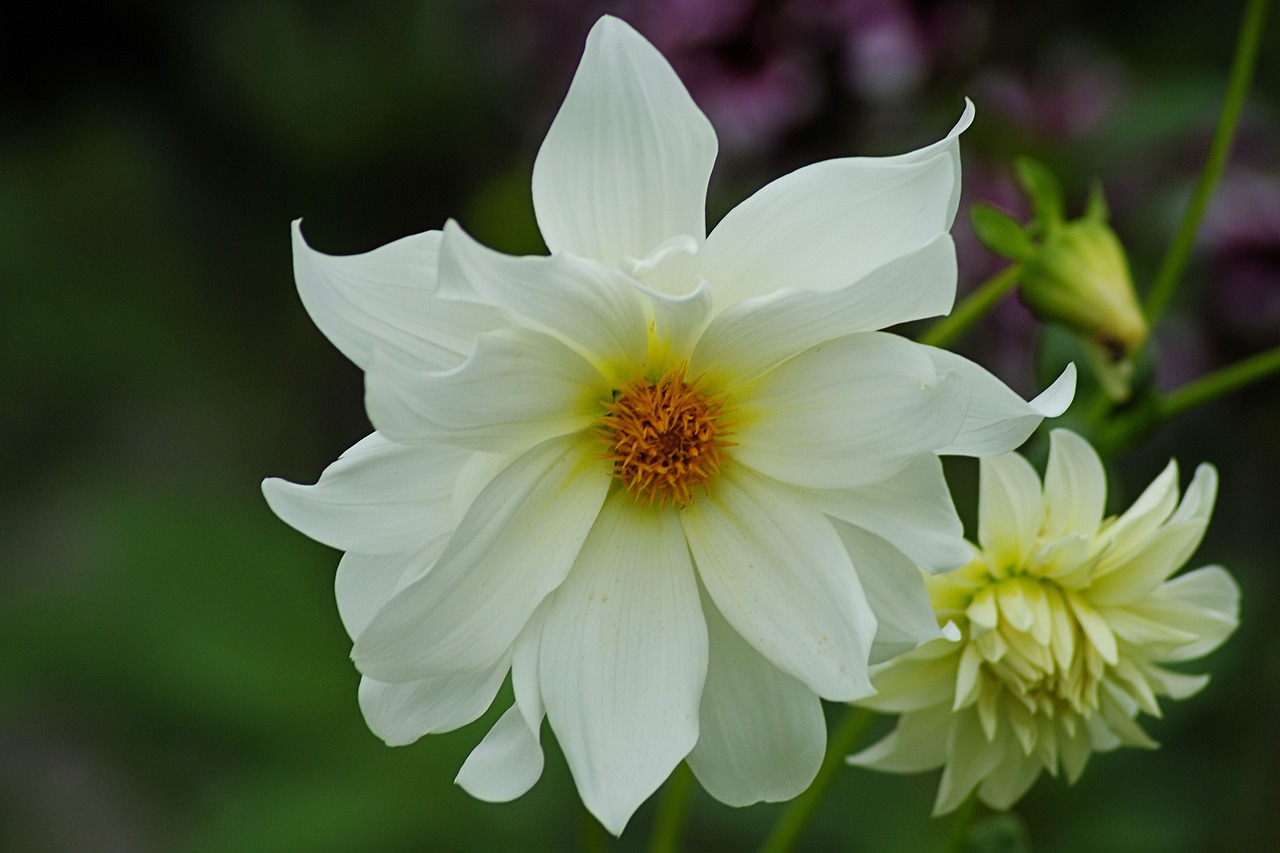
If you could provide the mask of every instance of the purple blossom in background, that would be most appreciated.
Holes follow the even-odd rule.
[[[1208,306],[1212,319],[1224,334],[1249,348],[1280,344],[1280,180],[1275,175],[1240,169],[1228,175],[1219,188],[1210,207],[1200,234],[1201,245],[1209,253]]]
[[[869,104],[897,104],[917,95],[933,69],[972,52],[984,35],[983,3],[938,2],[926,13],[905,0],[796,0],[782,3],[753,0],[535,0],[528,2],[501,1],[499,5],[527,47],[553,62],[565,40],[584,30],[599,14],[607,12],[630,22],[668,58],[716,129],[724,152],[765,150],[818,118],[842,92]]]

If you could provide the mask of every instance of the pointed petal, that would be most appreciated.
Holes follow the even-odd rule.
[[[894,729],[880,741],[848,757],[848,763],[885,772],[900,773],[919,773],[941,766],[947,761],[946,746],[949,730],[960,715],[954,715],[946,704],[929,709],[903,714]]]
[[[517,707],[513,705],[499,719],[479,745],[472,750],[454,781],[472,796],[487,802],[508,802],[524,794],[536,783],[543,769],[544,759],[537,732],[531,730]]]
[[[844,547],[826,517],[802,504],[789,490],[739,466],[726,470],[709,495],[678,513],[700,576],[716,607],[747,642],[779,668],[799,679],[822,697],[847,702],[871,693],[866,665],[877,623]]]
[[[464,364],[448,372],[425,373],[379,352],[366,378],[366,406],[370,419],[384,433],[406,443],[432,446],[442,442],[490,452],[519,453],[542,441],[587,428],[603,414],[602,402],[610,399],[610,385],[587,360],[553,336],[522,328],[508,328],[480,335],[473,353]]]
[[[687,234],[701,242],[705,234],[705,194],[717,147],[714,131],[665,59],[638,33],[616,17],[603,16],[590,32],[581,62],[564,101],[537,156],[533,173],[533,199],[539,227],[552,253],[565,252],[618,266],[627,258],[641,259],[666,239]]]
[[[340,560],[335,579],[335,594],[340,617],[348,634],[353,640],[360,634],[371,619],[393,596],[406,583],[428,571],[447,543],[447,537],[442,536],[427,547],[413,551],[382,555],[370,555],[347,551]]]
[[[1045,417],[1056,417],[1066,410],[1074,396],[1076,376],[1075,366],[1070,364],[1052,385],[1031,401],[1025,401],[998,379],[976,363],[946,350],[928,348],[939,373],[955,373],[970,391],[970,404],[961,430],[951,445],[937,452],[946,455],[987,456],[1010,451],[1022,444]]]
[[[394,683],[381,682],[367,677],[362,678],[358,694],[360,707],[369,728],[390,746],[407,745],[427,734],[451,731],[475,721],[488,709],[505,679],[510,664],[505,659],[489,669],[434,677],[417,681]]]
[[[979,542],[993,568],[1001,569],[1023,565],[1032,548],[1043,521],[1045,512],[1039,476],[1023,457],[1014,452],[982,459],[980,465],[979,510]]]
[[[446,224],[440,250],[440,294],[495,304],[523,321],[556,335],[602,369],[607,365],[624,365],[628,375],[646,354],[646,319],[636,287],[619,272],[602,264],[569,255],[512,257],[486,248],[467,235],[455,221]]]
[[[789,800],[804,791],[813,780],[822,761],[826,740],[825,720],[819,697],[802,683],[778,669],[747,644],[705,597],[702,606],[708,622],[710,657],[706,686],[701,701],[699,738],[687,761],[703,787],[720,801],[734,806]]]
[[[935,817],[951,812],[962,804],[972,790],[993,772],[1007,752],[1018,749],[1010,739],[1007,730],[993,741],[987,740],[976,710],[957,712],[955,723],[949,730],[946,745],[948,759],[942,775],[933,811]]]
[[[915,712],[936,706],[951,706],[956,690],[956,675],[964,644],[944,639],[932,641],[914,650],[872,667],[871,674],[876,693],[872,696],[859,700],[858,704],[885,713]]]
[[[972,556],[972,548],[963,538],[963,527],[954,507],[939,457],[923,455],[911,461],[901,471],[878,483],[849,489],[804,489],[803,493],[810,503],[826,514],[863,528],[887,540],[928,572],[948,571],[968,563]]]
[[[548,441],[520,457],[489,483],[474,501],[432,570],[400,590],[374,617],[357,640],[351,655],[362,673],[385,681],[409,681],[439,674],[488,668],[506,653],[540,602],[564,580],[595,520],[612,477],[592,446],[576,438]]]
[[[722,307],[791,286],[814,291],[829,291],[849,285],[878,268],[932,242],[951,227],[959,185],[958,137],[973,117],[969,107],[947,138],[921,151],[897,157],[835,159],[806,166],[768,184],[727,214],[708,238],[701,254],[701,269]]]
[[[261,488],[270,507],[282,520],[312,538],[337,549],[372,554],[385,554],[422,547],[452,528],[450,509],[455,481],[472,452],[458,448],[397,445],[376,431],[350,448],[323,472],[316,485],[306,486],[275,478],[265,480]]]
[[[846,488],[878,482],[899,472],[916,457],[951,443],[965,411],[960,383],[941,383],[924,348],[896,336],[870,331],[815,346],[733,393],[737,398],[734,459],[785,483],[818,488]]]
[[[877,622],[877,630],[871,656],[871,661],[877,663],[914,649],[924,643],[942,636],[921,572],[909,558],[885,540],[861,528],[837,520],[832,522],[847,550]]]
[[[1171,580],[1157,589],[1143,601],[1130,606],[1136,612],[1151,619],[1165,622],[1198,636],[1198,640],[1161,655],[1156,660],[1162,663],[1192,660],[1211,652],[1224,642],[1239,624],[1240,589],[1233,577],[1222,566],[1206,566]]]
[[[632,814],[692,749],[698,737],[698,707],[707,671],[707,633],[694,574],[674,510],[657,510],[640,506],[620,488],[608,498],[566,582],[549,602],[541,640],[538,668],[547,715],[568,762],[584,804],[613,834],[620,834]]]
[[[1044,531],[1047,538],[1057,538],[1069,532],[1076,532],[1092,537],[1097,531],[1104,513],[1107,493],[1105,472],[1096,451],[1080,436],[1066,429],[1054,429],[1050,435],[1050,450],[1044,484],[1045,518]]]
[[[1038,778],[1043,765],[1036,755],[1027,756],[1018,750],[1007,750],[1000,763],[979,787],[979,796],[982,801],[992,808],[1003,811],[1009,809],[1024,796]]]
[[[949,234],[943,233],[922,247],[889,262],[847,286],[831,291],[810,290],[803,281],[790,282],[782,289],[735,304],[716,316],[698,343],[690,368],[691,375],[716,372],[717,368],[733,372],[737,381],[746,382],[809,347],[857,332],[873,331],[904,322],[949,312],[954,300],[956,269],[955,249]]]
[[[407,237],[361,255],[333,256],[312,250],[303,238],[299,220],[293,223],[294,270],[299,294],[308,313],[327,338],[356,365],[367,370],[376,347],[391,349],[424,369],[435,370],[453,367],[465,358],[476,335],[502,324],[502,312],[488,305],[453,303],[435,298],[440,232],[434,231]]]

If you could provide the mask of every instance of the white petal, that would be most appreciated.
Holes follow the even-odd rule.
[[[372,554],[386,554],[422,547],[452,529],[450,510],[454,485],[471,452],[460,448],[408,446],[392,443],[376,431],[350,448],[323,472],[316,485],[306,486],[271,477],[261,484],[268,504],[281,519],[312,538],[337,549]]]
[[[737,807],[762,801],[775,802],[791,799],[806,789],[814,778],[821,763],[826,743],[826,725],[819,697],[802,683],[775,667],[743,640],[706,598],[702,607],[707,619],[710,643],[710,662],[700,710],[700,735],[687,761],[704,788],[718,800]]]
[[[423,680],[399,683],[385,683],[366,677],[361,679],[359,694],[360,708],[371,731],[391,746],[407,745],[427,734],[451,731],[474,721],[488,709],[505,679],[509,664],[505,659],[489,669],[434,677]]]
[[[540,602],[563,581],[598,513],[611,479],[610,471],[598,461],[596,448],[578,438],[548,441],[520,457],[490,483],[474,501],[432,570],[403,588],[376,615],[356,641],[352,656],[362,673],[385,681],[409,681],[435,675],[490,667],[507,652]]]
[[[1163,584],[1143,601],[1130,607],[1139,614],[1198,635],[1199,639],[1158,657],[1158,662],[1173,662],[1191,660],[1202,656],[1217,648],[1238,627],[1240,591],[1239,586],[1228,572],[1220,566],[1206,566]]]
[[[1025,401],[998,379],[976,363],[948,351],[930,347],[928,351],[940,373],[955,373],[970,390],[970,404],[963,425],[953,444],[937,452],[948,455],[987,456],[1010,451],[1022,444],[1044,418],[1057,416],[1066,410],[1074,396],[1076,376],[1075,366],[1071,364],[1051,386],[1031,401]]]
[[[610,385],[587,360],[553,336],[522,328],[510,328],[482,334],[466,363],[446,373],[424,373],[379,352],[366,378],[366,406],[371,420],[383,432],[400,441],[418,444],[448,443],[489,452],[518,453],[542,441],[587,428],[603,414],[602,402],[610,399]]]
[[[858,332],[873,331],[911,320],[946,313],[951,309],[955,288],[956,270],[955,249],[949,235],[944,233],[923,247],[890,262],[845,287],[830,291],[805,290],[802,282],[733,305],[716,316],[699,341],[689,370],[693,376],[722,369],[733,372],[737,381],[746,382],[784,360],[816,344]]]
[[[302,302],[319,329],[356,365],[367,370],[376,347],[391,349],[425,369],[446,369],[464,360],[476,335],[503,323],[502,313],[491,306],[450,302],[435,298],[440,232],[434,231],[407,237],[364,254],[336,257],[311,250],[301,233],[300,220],[293,223],[294,273]]]
[[[850,555],[856,573],[877,621],[877,629],[870,659],[876,663],[914,649],[924,643],[942,636],[921,572],[909,558],[885,540],[859,527],[835,520],[833,525]]]
[[[381,555],[370,555],[347,551],[340,560],[335,579],[335,594],[340,617],[348,634],[353,640],[362,632],[369,621],[405,584],[425,573],[432,565],[447,543],[447,537],[442,536],[427,547],[413,551]]]
[[[952,706],[956,690],[957,670],[964,645],[949,638],[928,642],[919,648],[871,668],[872,681],[877,692],[857,704],[885,713],[913,712],[939,705]]]
[[[923,151],[898,157],[834,159],[806,166],[768,184],[727,214],[710,235],[700,255],[702,273],[710,283],[721,307],[790,286],[824,292],[855,283],[868,273],[929,243],[951,228],[959,185],[958,136],[972,116],[968,110],[947,138]]]
[[[538,224],[552,253],[565,252],[619,266],[627,258],[641,259],[669,237],[688,234],[701,241],[705,234],[705,194],[717,147],[714,131],[666,61],[653,46],[621,20],[604,15],[590,31],[581,63],[537,157],[533,173],[533,198]]]
[[[676,296],[662,294],[642,287],[641,291],[649,297],[653,312],[653,333],[650,337],[650,360],[657,363],[670,362],[687,362],[712,310],[712,299],[710,291],[705,282],[700,282],[691,292]],[[701,377],[700,373],[690,373],[694,377]]]
[[[1176,460],[1171,460],[1162,471],[1127,510],[1108,525],[1104,524],[1098,538],[1099,544],[1106,547],[1099,565],[1099,571],[1105,572],[1109,563],[1125,559],[1133,553],[1145,547],[1152,533],[1167,520],[1178,504],[1178,468]]]
[[[847,488],[878,482],[899,472],[914,458],[952,442],[964,413],[963,390],[957,382],[940,382],[924,347],[896,336],[870,331],[815,346],[733,393],[736,402],[733,457],[746,465],[787,483],[818,488]]]
[[[811,503],[825,513],[868,530],[887,540],[926,570],[931,572],[948,571],[968,563],[972,556],[972,548],[963,538],[963,527],[954,507],[939,458],[932,455],[923,455],[911,461],[898,473],[878,483],[849,489],[805,489],[804,494]]]
[[[1105,470],[1095,450],[1082,438],[1075,433],[1065,429],[1054,429],[1050,435],[1050,450],[1044,484],[1045,517],[1044,530],[1046,538],[1057,538],[1069,532],[1077,532],[1092,537],[1097,531],[1105,509],[1107,489]]]
[[[646,318],[636,288],[621,273],[598,263],[567,255],[514,257],[495,252],[476,242],[453,221],[446,224],[440,252],[440,294],[475,299],[501,306],[522,320],[557,335],[603,369],[601,362],[623,365],[628,373],[644,359],[646,348]]]
[[[953,715],[947,703],[930,709],[903,714],[894,729],[880,741],[848,757],[848,763],[885,772],[902,773],[919,773],[945,764],[948,733],[958,715]]]
[[[839,701],[850,701],[872,693],[866,665],[877,625],[845,548],[825,517],[801,503],[791,491],[739,466],[725,471],[706,499],[700,499],[679,513],[701,579],[720,612],[747,642],[779,668],[796,677],[822,697]]]
[[[1045,511],[1040,479],[1033,467],[1021,456],[1014,452],[982,459],[980,465],[979,510],[979,542],[993,568],[998,569],[1022,566],[1030,553],[1044,519]]]
[[[472,796],[487,802],[508,802],[524,794],[536,783],[543,769],[544,759],[537,732],[530,729],[517,707],[513,705],[503,714],[483,740],[472,750],[454,781]]]
[[[693,570],[674,510],[663,511],[640,506],[621,489],[613,490],[566,581],[549,602],[541,638],[538,669],[547,716],[563,750],[585,806],[615,835],[620,833],[636,809],[689,753],[698,737],[698,707],[707,671],[707,632]]]

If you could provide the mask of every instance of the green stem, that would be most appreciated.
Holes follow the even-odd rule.
[[[974,323],[986,314],[1016,285],[1021,268],[1014,263],[986,281],[958,303],[952,313],[938,320],[920,336],[919,342],[933,346],[945,347],[956,339]]]
[[[583,853],[606,853],[608,848],[607,836],[602,826],[584,805],[580,804],[579,808],[580,822],[580,834]]]
[[[686,763],[682,762],[675,770],[666,784],[655,821],[650,846],[651,853],[675,853],[679,850],[680,838],[686,821],[690,796],[693,786],[692,772]]]
[[[965,853],[968,845],[969,836],[978,807],[979,801],[975,791],[971,793],[965,801],[959,808],[953,820],[947,843],[947,853]]]
[[[788,853],[794,849],[808,827],[840,770],[846,763],[845,759],[863,735],[876,715],[870,710],[855,707],[850,709],[829,741],[824,759],[812,784],[806,791],[790,802],[761,848],[761,853]]]
[[[1145,311],[1152,326],[1166,307],[1190,254],[1199,225],[1227,161],[1255,67],[1269,0],[1249,0],[1241,25],[1226,94],[1206,159],[1190,201],[1146,299]]]
[[[1157,411],[1160,420],[1165,420],[1250,384],[1280,373],[1280,346],[1235,363],[1187,384],[1164,396],[1160,401]]]

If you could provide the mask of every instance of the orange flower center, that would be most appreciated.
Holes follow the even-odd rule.
[[[654,382],[640,377],[614,393],[613,401],[605,405],[606,413],[600,421],[600,438],[609,446],[605,458],[613,464],[614,474],[637,502],[647,505],[657,502],[661,508],[670,502],[683,507],[693,502],[696,488],[706,490],[718,474],[725,458],[724,449],[734,444],[728,441],[723,398],[702,388],[699,381],[686,382],[683,365]]]

